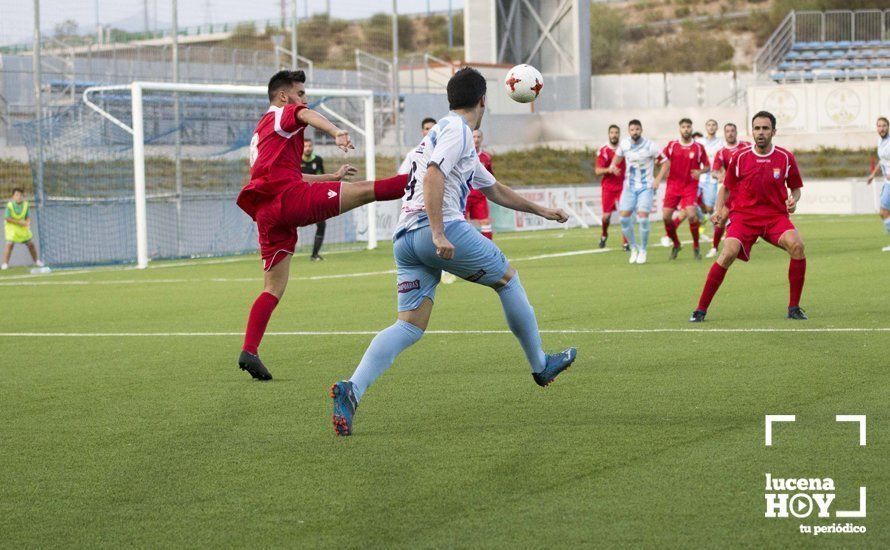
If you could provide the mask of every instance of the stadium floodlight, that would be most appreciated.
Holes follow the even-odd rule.
[[[133,183],[135,208],[135,238],[137,267],[146,268],[149,262],[149,233],[146,201],[146,123],[152,120],[146,120],[145,100],[147,95],[158,93],[172,95],[180,98],[189,94],[200,97],[219,96],[229,96],[252,97],[258,101],[267,99],[267,90],[265,86],[213,84],[197,84],[135,81],[130,84],[88,87],[83,93],[83,102],[91,109],[132,136]],[[315,88],[307,90],[307,95],[325,99],[320,102],[322,111],[363,138],[365,163],[365,179],[372,180],[376,178],[374,123],[374,93],[370,90],[340,89],[324,89]],[[121,121],[125,116],[116,116],[104,108],[97,95],[109,92],[129,92],[131,124]],[[362,120],[358,124],[325,104],[331,98],[347,98],[361,102]],[[372,250],[377,244],[375,203],[364,206],[367,217],[367,247]]]

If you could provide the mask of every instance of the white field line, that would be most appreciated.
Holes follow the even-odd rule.
[[[620,329],[564,329],[540,330],[544,334],[641,334],[664,333],[885,333],[890,332],[890,327],[827,327],[823,328],[690,328]],[[226,337],[243,336],[243,332],[65,332],[1,332],[0,337],[66,337],[77,338],[100,337],[214,337],[221,336]],[[264,336],[367,336],[376,335],[379,331],[363,330],[361,331],[289,331],[267,332]],[[427,330],[425,334],[438,335],[513,335],[509,330]]]
[[[256,277],[234,278],[223,278],[218,277],[205,279],[201,278],[132,279],[102,280],[97,281],[85,280],[45,281],[20,280],[8,282],[0,282],[0,287],[39,286],[76,286],[99,285],[124,285],[202,283],[210,282],[221,283],[244,282],[261,282],[262,278]],[[291,277],[291,281],[309,281],[364,277],[381,275],[396,274],[395,269],[381,271],[350,273],[296,277]],[[609,248],[596,248],[540,255],[511,259],[510,262],[525,261],[532,261],[553,258],[609,252],[613,250]]]

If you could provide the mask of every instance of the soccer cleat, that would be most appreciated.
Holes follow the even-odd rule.
[[[323,261],[324,259],[322,256],[318,255],[313,255],[311,256],[310,257],[310,261],[316,262],[319,261]]]
[[[798,306],[788,307],[788,312],[787,317],[788,319],[799,320],[808,320],[808,318],[804,311]]]
[[[694,258],[697,260],[701,260],[702,258],[702,256],[699,248],[694,248],[693,250],[694,254]]]
[[[645,264],[647,260],[647,252],[645,249],[641,249],[638,253],[636,261],[637,264]]]
[[[660,241],[661,245],[664,247],[670,247],[672,244],[672,240],[667,236],[663,236]]]
[[[681,246],[676,246],[672,247],[669,259],[673,260],[677,259],[678,255],[682,248]]]
[[[704,322],[706,314],[706,311],[697,309],[693,311],[693,312],[689,320],[689,322],[697,323]]]
[[[571,347],[558,354],[546,355],[545,366],[544,370],[539,373],[533,373],[534,380],[539,386],[544,387],[548,386],[558,375],[569,367],[573,363],[576,358],[577,352],[577,348]]]
[[[353,391],[352,382],[345,380],[341,380],[330,387],[330,396],[333,400],[333,411],[332,420],[335,431],[338,436],[347,436],[351,435],[352,422],[358,404]]]
[[[630,254],[629,261],[630,264],[635,264],[637,260],[639,252],[637,248],[635,248],[637,247],[631,248]]]
[[[599,241],[599,247],[600,249],[605,248],[607,240],[607,237],[603,236],[602,235]]]
[[[709,251],[706,256],[708,258],[713,258],[717,256],[718,252],[717,248],[713,247],[709,250]]]
[[[630,251],[630,247],[629,243],[625,243],[627,242],[623,243],[622,248],[623,251],[628,252]],[[889,246],[888,248],[890,248]]]
[[[264,381],[272,380],[272,376],[266,368],[258,356],[250,353],[246,351],[242,351],[239,357],[238,362],[239,369],[247,371],[254,379]]]

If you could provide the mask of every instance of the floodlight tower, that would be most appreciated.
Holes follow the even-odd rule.
[[[545,74],[571,75],[575,77],[578,92],[576,105],[567,105],[566,108],[590,109],[590,0],[473,0],[466,2],[464,10],[464,26],[465,58],[468,63],[532,64]]]

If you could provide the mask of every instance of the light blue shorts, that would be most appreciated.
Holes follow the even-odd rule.
[[[643,213],[647,213],[651,212],[653,201],[653,191],[651,187],[647,187],[642,189],[633,189],[626,186],[623,190],[619,203],[619,211],[623,212],[625,211]]]
[[[890,210],[890,183],[884,183],[881,193],[880,200],[880,207],[886,210]]]
[[[707,182],[700,183],[699,187],[702,201],[707,208],[713,208],[715,203],[718,189],[718,184],[716,180],[712,178]]]
[[[454,247],[454,258],[445,261],[436,255],[436,248],[432,241],[432,234],[429,226],[410,231],[397,238],[394,243],[394,253],[397,270],[398,311],[408,311],[417,309],[425,297],[434,300],[436,287],[444,270],[468,281],[487,286],[491,286],[503,278],[509,267],[507,259],[496,245],[465,221],[458,220],[445,223],[445,235]]]

